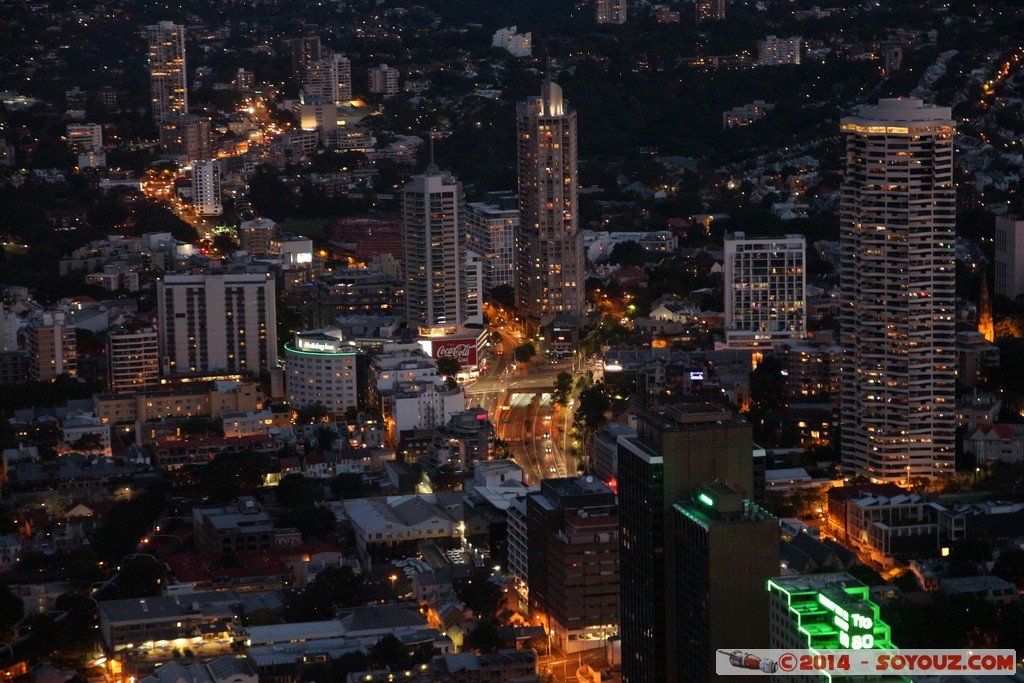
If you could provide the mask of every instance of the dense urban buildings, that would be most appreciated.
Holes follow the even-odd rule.
[[[187,71],[185,55],[185,27],[169,21],[164,21],[145,27],[145,34],[148,46],[147,61],[149,68],[152,112],[154,120],[159,124],[175,116],[185,116],[188,112]]]
[[[227,683],[321,681],[486,683],[711,681],[713,666],[760,648],[1024,648],[1021,629],[1024,409],[1024,195],[1019,142],[1024,134],[1024,47],[1015,39],[1024,11],[1008,1],[831,3],[720,0],[517,3],[253,3],[6,3],[0,36],[0,203],[4,207],[0,259],[0,442],[0,629],[18,636],[0,650],[0,678]]]
[[[955,449],[955,302],[954,233],[956,213],[956,190],[953,177],[953,124],[948,107],[930,106],[915,98],[882,99],[876,106],[864,106],[840,123],[847,150],[845,180],[841,189],[841,340],[843,348],[842,401],[842,456],[844,472],[877,481],[906,482],[914,478],[952,475]]]
[[[741,232],[726,235],[724,256],[725,324],[726,343],[729,348],[757,348],[799,341],[807,337],[806,307],[805,238],[796,234],[778,238],[748,238]]]
[[[674,652],[685,615],[678,614],[679,604],[672,599],[675,584],[683,578],[679,571],[697,571],[684,568],[691,560],[677,551],[677,518],[672,511],[674,503],[692,498],[700,485],[717,481],[731,485],[746,496],[753,490],[753,449],[750,423],[717,406],[697,404],[658,412],[642,412],[637,415],[637,436],[618,438],[618,493],[619,497],[621,600],[626,607],[621,614],[622,670],[624,683],[671,680],[682,671],[680,659],[697,651]],[[694,599],[711,599],[703,591]]]
[[[277,368],[276,313],[275,281],[271,276],[261,273],[168,274],[157,284],[157,299],[159,312],[161,363],[163,374],[182,375],[222,372],[249,372],[255,374]]]
[[[584,254],[579,226],[576,112],[567,106],[560,87],[549,78],[543,84],[540,97],[532,97],[517,105],[518,169],[520,219],[517,273],[517,303],[520,315],[534,325],[545,325],[559,314],[582,316],[585,296]]]

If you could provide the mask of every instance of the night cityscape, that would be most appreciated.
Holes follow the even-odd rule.
[[[1015,0],[397,0],[110,0],[106,2],[0,0],[0,677],[16,683],[695,683],[766,674],[797,681],[1024,682],[1024,4]],[[850,652],[885,665],[850,670]],[[939,653],[964,653],[964,668]]]

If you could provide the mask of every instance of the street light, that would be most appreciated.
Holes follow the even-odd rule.
[[[395,583],[397,579],[397,575],[393,573],[389,576],[390,582],[391,580],[392,590],[394,594],[395,592]]]

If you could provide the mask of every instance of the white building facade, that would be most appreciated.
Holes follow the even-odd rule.
[[[196,213],[201,216],[220,216],[223,212],[220,162],[212,160],[196,160],[192,162],[193,200]]]
[[[354,343],[345,342],[340,330],[324,329],[296,333],[293,343],[285,344],[286,382],[287,396],[292,407],[298,409],[321,405],[332,415],[344,414],[349,408],[358,407],[357,366],[357,352]]]
[[[386,97],[390,96],[397,95],[399,91],[399,74],[398,70],[385,64],[381,64],[377,67],[373,67],[368,70],[368,88],[370,93],[382,95]]]
[[[353,99],[352,94],[351,63],[345,55],[338,53],[329,53],[311,64],[308,68],[306,78],[303,84],[303,89],[307,94],[321,97],[325,103],[337,105],[346,104]]]
[[[454,333],[464,322],[464,304],[465,298],[464,275],[466,251],[465,201],[461,183],[450,175],[435,170],[422,175],[413,176],[402,191],[402,223],[404,242],[407,322],[410,328],[419,330],[420,334],[434,336]]]
[[[802,340],[807,336],[806,317],[805,240],[803,236],[789,235],[779,238],[747,238],[743,232],[726,234],[724,245],[725,331],[727,348],[761,348]]]
[[[110,390],[115,393],[124,393],[142,390],[155,386],[159,380],[160,363],[159,340],[157,330],[143,326],[122,326],[108,330],[108,353]]]
[[[797,65],[801,63],[802,36],[779,38],[771,34],[758,42],[758,65],[763,66]]]
[[[845,474],[865,476],[876,481],[905,482],[912,478],[951,475],[954,469],[955,437],[955,276],[954,259],[956,196],[953,175],[953,124],[950,108],[928,105],[915,98],[881,99],[877,106],[865,106],[840,122],[847,152],[845,180],[841,188],[840,225],[841,250],[842,460]]]

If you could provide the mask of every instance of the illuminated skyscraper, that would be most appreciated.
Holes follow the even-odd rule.
[[[916,98],[882,99],[877,106],[866,106],[840,122],[847,149],[845,180],[841,189],[841,230],[842,458],[845,473],[892,483],[953,473],[955,436],[955,280],[954,257],[956,194],[953,178],[953,124],[949,107],[926,105]]]
[[[613,24],[620,25],[626,23],[627,15],[627,0],[596,0],[596,22],[599,24]]]
[[[464,323],[464,275],[467,234],[465,223],[465,201],[461,183],[454,177],[433,167],[422,175],[413,176],[402,191],[402,224],[404,239],[406,290],[406,314],[409,327],[430,336],[454,333]]]
[[[517,306],[521,317],[535,325],[544,325],[559,314],[582,315],[584,304],[584,254],[578,222],[577,147],[576,112],[567,107],[560,87],[548,79],[543,85],[541,95],[520,102],[517,108],[518,170],[520,229],[518,244]]]
[[[147,61],[150,74],[151,94],[151,106],[154,119],[158,124],[173,116],[185,116],[188,112],[185,49],[185,27],[169,21],[165,21],[145,27],[148,48]]]

